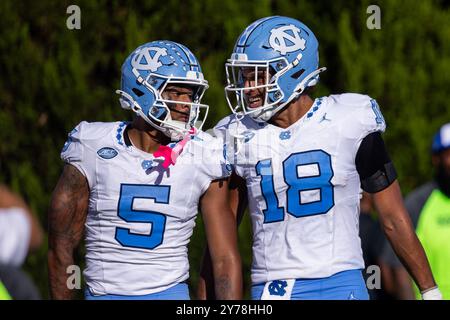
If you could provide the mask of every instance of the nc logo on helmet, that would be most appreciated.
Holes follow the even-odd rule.
[[[272,29],[269,41],[270,46],[275,50],[280,52],[284,56],[286,53],[296,51],[300,49],[303,50],[305,49],[306,40],[300,36],[300,29],[295,26],[291,24],[291,25],[281,27]],[[287,32],[290,31],[290,33]]]
[[[161,56],[166,56],[167,52],[165,48],[153,47],[145,47],[137,50],[133,58],[132,59],[131,63],[134,68],[138,70],[149,70],[155,72],[158,68],[162,66],[162,64],[159,60]],[[152,57],[151,52],[155,52]]]

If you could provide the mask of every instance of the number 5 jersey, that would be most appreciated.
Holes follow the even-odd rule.
[[[222,142],[201,131],[186,144],[175,165],[165,169],[160,162],[150,154],[126,143],[124,138],[125,122],[103,123],[93,123],[81,122],[70,134],[61,154],[62,159],[75,167],[86,177],[90,191],[88,212],[86,223],[86,268],[84,272],[86,283],[93,294],[143,295],[162,291],[189,278],[188,250],[187,246],[192,235],[200,197],[207,189],[211,181],[228,175],[223,159],[223,147]]]
[[[355,158],[362,139],[374,131],[384,131],[385,123],[375,101],[367,96],[355,94],[342,94],[316,99],[308,112],[295,123],[285,129],[266,123],[258,123],[246,115],[239,122],[234,114],[225,118],[215,127],[215,133],[225,141],[227,158],[236,173],[245,179],[248,192],[249,210],[252,222],[253,239],[252,283],[256,284],[279,279],[324,278],[341,271],[364,268],[358,225],[360,196],[361,192],[359,175],[356,169]]]

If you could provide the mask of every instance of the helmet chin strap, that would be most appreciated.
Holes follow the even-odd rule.
[[[172,141],[178,141],[182,139],[185,133],[172,127],[176,127],[177,127],[177,124],[183,124],[183,122],[169,119],[170,120],[166,120],[166,123],[173,126],[171,127],[166,127],[164,123],[160,125],[162,126],[161,127],[165,129],[165,131],[167,131],[166,135],[170,137]]]

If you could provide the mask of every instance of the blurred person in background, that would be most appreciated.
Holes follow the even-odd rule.
[[[450,122],[441,127],[434,136],[432,144],[432,162],[435,172],[433,180],[419,187],[411,192],[406,198],[405,203],[416,231],[416,233],[424,248],[430,264],[436,282],[440,289],[444,299],[449,301],[450,297],[450,264]],[[383,255],[390,266],[405,272],[403,267],[391,248],[386,244]],[[399,297],[403,299],[420,298],[417,288],[410,280],[409,285],[403,290]]]
[[[368,288],[369,295],[371,300],[382,300],[409,299],[413,297],[409,292],[408,288],[410,284],[409,276],[407,272],[400,262],[396,265],[392,265],[388,264],[384,255],[384,249],[386,245],[391,247],[384,234],[380,224],[378,215],[374,208],[373,198],[370,193],[364,192],[360,204],[359,228],[364,261],[366,268],[366,272],[364,272],[364,276],[366,283],[371,282],[372,275],[374,275],[373,271],[367,269],[371,266],[377,266],[381,272],[380,288]]]
[[[40,299],[40,295],[36,287],[30,278],[21,268],[26,259],[27,255],[37,250],[41,245],[43,241],[43,231],[36,217],[20,196],[14,193],[4,185],[0,185],[0,299],[6,299],[10,298],[23,300],[28,299]]]

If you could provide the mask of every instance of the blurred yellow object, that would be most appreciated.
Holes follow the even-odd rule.
[[[0,280],[0,300],[12,300],[12,299],[7,290],[4,286],[2,282]]]

